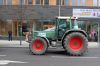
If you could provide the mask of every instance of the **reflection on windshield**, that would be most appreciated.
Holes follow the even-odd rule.
[[[55,29],[55,27],[51,27],[53,28],[46,29],[43,31],[54,31]]]
[[[56,29],[55,25],[54,27],[47,29],[43,30],[46,31],[54,31]],[[58,28],[66,27],[66,24],[62,24],[58,26],[60,27]]]

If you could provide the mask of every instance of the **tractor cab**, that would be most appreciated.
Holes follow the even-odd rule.
[[[78,18],[76,17],[57,17],[56,20],[56,29],[58,37],[57,38],[61,39],[61,38],[66,31],[73,29],[74,30],[78,30],[79,29],[77,21]]]
[[[57,21],[59,28],[67,28],[68,30],[73,29],[78,29],[77,19],[79,18],[75,17],[57,17]]]

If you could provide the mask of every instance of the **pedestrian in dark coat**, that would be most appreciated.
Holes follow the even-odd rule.
[[[12,41],[12,31],[8,31],[8,40],[11,41]]]

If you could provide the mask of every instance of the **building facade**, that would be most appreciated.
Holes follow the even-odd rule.
[[[20,4],[25,5],[56,5],[54,6],[59,5],[59,0],[0,0],[0,5],[22,5]],[[60,0],[60,4],[64,6],[100,6],[100,0]]]
[[[38,26],[42,26],[44,28],[42,29],[50,28],[54,26],[54,22],[53,24],[52,20],[55,16],[78,16],[74,14],[76,14],[75,9],[79,11],[77,11],[78,15],[79,18],[80,17],[79,13],[83,13],[80,15],[82,16],[79,20],[79,21],[81,28],[82,28],[88,32],[88,31],[92,31],[90,30],[94,28],[97,30],[98,29],[97,27],[99,23],[100,25],[100,18],[99,20],[100,11],[99,13],[100,9],[99,11],[100,5],[100,0],[0,0],[0,35],[6,36],[8,31],[11,30],[13,32],[13,36],[19,36],[20,34],[20,29],[22,24],[23,26],[23,23],[27,25],[28,27],[28,29],[32,29],[36,30],[41,28],[37,27],[39,28],[35,28]],[[96,16],[95,17],[88,14],[96,12]],[[97,15],[98,12],[98,17]]]

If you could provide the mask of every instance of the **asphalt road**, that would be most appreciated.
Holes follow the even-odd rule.
[[[100,66],[100,48],[93,48],[89,49],[89,51],[87,55],[79,57],[75,57],[66,55],[63,49],[57,48],[59,49],[49,49],[47,53],[45,54],[47,55],[42,55],[38,56],[34,55],[30,55],[32,54],[30,53],[28,48],[0,48],[0,66],[3,66],[1,65],[6,66]]]

